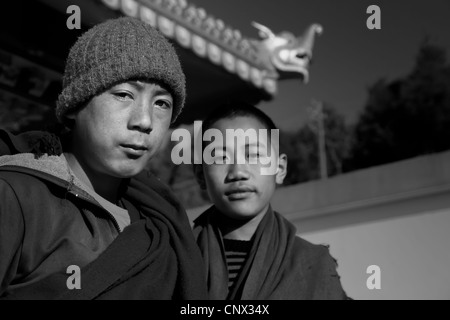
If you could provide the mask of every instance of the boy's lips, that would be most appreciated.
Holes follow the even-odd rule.
[[[231,200],[239,200],[244,199],[250,196],[257,191],[255,187],[244,185],[238,185],[240,186],[236,186],[232,187],[225,191],[225,196],[226,196]]]
[[[123,148],[126,153],[135,156],[141,156],[145,154],[148,150],[148,148],[143,145],[139,144],[121,144],[119,145]]]

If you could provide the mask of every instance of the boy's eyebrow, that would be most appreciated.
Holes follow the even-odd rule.
[[[267,148],[267,146],[265,143],[261,142],[249,142],[251,143],[247,143],[243,146],[246,148],[254,147],[263,148]],[[215,148],[220,150],[222,148],[218,147],[222,144],[217,143],[217,147],[216,144],[213,142],[211,143],[214,147]],[[222,146],[223,151],[227,151],[227,146],[225,145]]]
[[[227,144],[223,144],[220,142],[218,142],[215,140],[209,143],[214,149],[216,149],[226,151],[228,150],[230,146],[225,145]],[[260,141],[256,142],[252,141],[254,142],[248,142],[243,146],[246,148],[252,147],[267,148],[267,146],[264,142]],[[221,147],[223,148],[220,148]]]
[[[127,83],[132,86],[136,89],[138,90],[142,90],[144,87],[144,83],[141,81],[135,80],[134,80],[127,81]],[[171,93],[163,87],[157,82],[154,82],[154,84],[159,86],[160,87],[156,90],[155,91],[155,95],[171,95]]]
[[[162,87],[161,87],[155,91],[155,95],[168,95],[172,96],[172,94],[167,90]]]
[[[245,147],[256,147],[267,148],[266,144],[262,142],[256,142],[258,143],[251,142],[253,143],[246,143]]]
[[[222,146],[222,148],[220,148],[220,145],[215,146],[213,143],[214,149],[216,151],[222,151],[227,152],[227,148],[226,146]]]

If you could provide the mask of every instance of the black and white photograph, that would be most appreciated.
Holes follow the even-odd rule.
[[[450,1],[446,0],[91,0],[15,0],[4,3],[0,21],[0,300],[172,300],[167,315],[176,319],[252,315],[263,318],[278,317],[299,308],[292,300],[450,300]]]

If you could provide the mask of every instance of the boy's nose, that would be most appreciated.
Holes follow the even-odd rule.
[[[247,164],[241,164],[235,163],[229,165],[229,170],[226,177],[227,182],[237,181],[242,180],[248,180],[250,176],[248,171]]]
[[[132,108],[129,122],[129,126],[131,130],[136,130],[148,134],[152,131],[153,127],[152,115],[153,113],[153,107],[150,102],[142,101],[137,101],[136,105]]]

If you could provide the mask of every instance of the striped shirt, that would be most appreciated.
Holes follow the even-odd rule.
[[[228,271],[228,288],[230,289],[232,288],[240,273],[240,271],[244,264],[251,247],[252,243],[251,241],[247,241],[230,239],[223,239],[225,249],[225,253]]]

